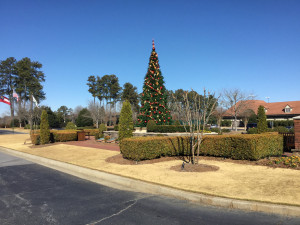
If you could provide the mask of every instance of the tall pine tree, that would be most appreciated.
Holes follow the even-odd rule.
[[[141,103],[140,114],[138,120],[140,126],[145,127],[149,120],[154,120],[157,125],[167,125],[171,124],[172,120],[169,109],[167,107],[167,96],[166,89],[164,85],[164,79],[161,73],[159,64],[158,59],[158,55],[155,50],[154,40],[152,44],[153,45],[148,68],[145,78],[143,88],[143,92],[141,98]]]

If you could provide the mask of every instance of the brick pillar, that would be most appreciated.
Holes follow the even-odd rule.
[[[295,117],[292,119],[294,119],[294,123],[295,137],[295,148],[296,150],[300,150],[300,116]]]

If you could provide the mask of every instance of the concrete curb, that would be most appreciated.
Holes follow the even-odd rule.
[[[140,192],[144,192],[153,194],[169,196],[204,204],[234,209],[262,212],[266,213],[279,214],[285,216],[300,216],[300,207],[295,206],[281,205],[251,201],[247,201],[225,198],[212,196],[196,193],[176,189],[133,179],[112,174],[96,170],[85,168],[70,164],[25,153],[1,147],[0,146],[0,151],[12,155],[19,157],[56,170],[87,180],[107,186],[114,188],[131,191]]]

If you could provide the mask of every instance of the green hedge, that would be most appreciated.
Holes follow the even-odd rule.
[[[276,133],[263,133],[265,134],[241,135],[228,135],[209,137],[205,137],[201,146],[201,155],[217,156],[235,159],[256,160],[271,156],[278,156],[283,154],[283,136]]]
[[[94,136],[98,134],[99,134],[99,129],[95,128],[97,129],[83,129],[83,131],[88,132],[90,132],[90,136]]]
[[[266,133],[268,134],[246,135],[233,135],[211,136],[205,136],[201,145],[200,154],[205,155],[237,159],[256,160],[270,156],[277,156],[283,154],[283,136],[273,133]],[[140,137],[136,138],[124,139],[122,143],[120,143],[120,150],[124,158],[126,158],[138,161],[142,160],[158,158],[162,156],[190,155],[189,137]]]
[[[149,126],[149,128],[147,125],[147,132],[152,132],[163,133],[167,133],[182,132],[186,132],[185,128],[183,127],[185,126],[179,125],[180,126],[172,125],[157,125],[153,126]],[[186,127],[187,129],[189,128],[187,127]]]
[[[189,148],[189,137],[158,137],[136,137],[123,139],[123,140],[120,144],[120,150],[124,158],[131,159],[137,161],[158,158],[162,156],[188,155],[187,151]]]
[[[50,141],[51,143],[58,142],[75,141],[77,141],[77,131],[71,130],[64,130],[56,131],[52,130],[51,132],[50,130]],[[32,133],[31,136],[31,140],[32,144],[37,145],[41,144],[40,143],[40,136],[39,131],[35,131],[35,133]]]

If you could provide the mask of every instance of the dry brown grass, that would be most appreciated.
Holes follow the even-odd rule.
[[[173,166],[181,165],[182,161],[178,160],[161,162],[152,164],[132,165],[121,165],[113,163],[109,163],[104,161],[109,157],[119,154],[118,152],[84,147],[80,147],[62,144],[49,145],[45,147],[41,147],[31,148],[30,145],[24,145],[24,140],[29,138],[28,134],[24,135],[0,135],[0,145],[5,147],[32,154],[85,167],[146,181],[189,191],[225,197],[240,199],[295,205],[300,205],[300,171],[296,170],[277,168],[272,168],[261,166],[257,166],[238,164],[228,162],[200,160],[200,163],[220,167],[217,171],[201,173],[194,172],[181,174],[180,172],[169,169]]]

